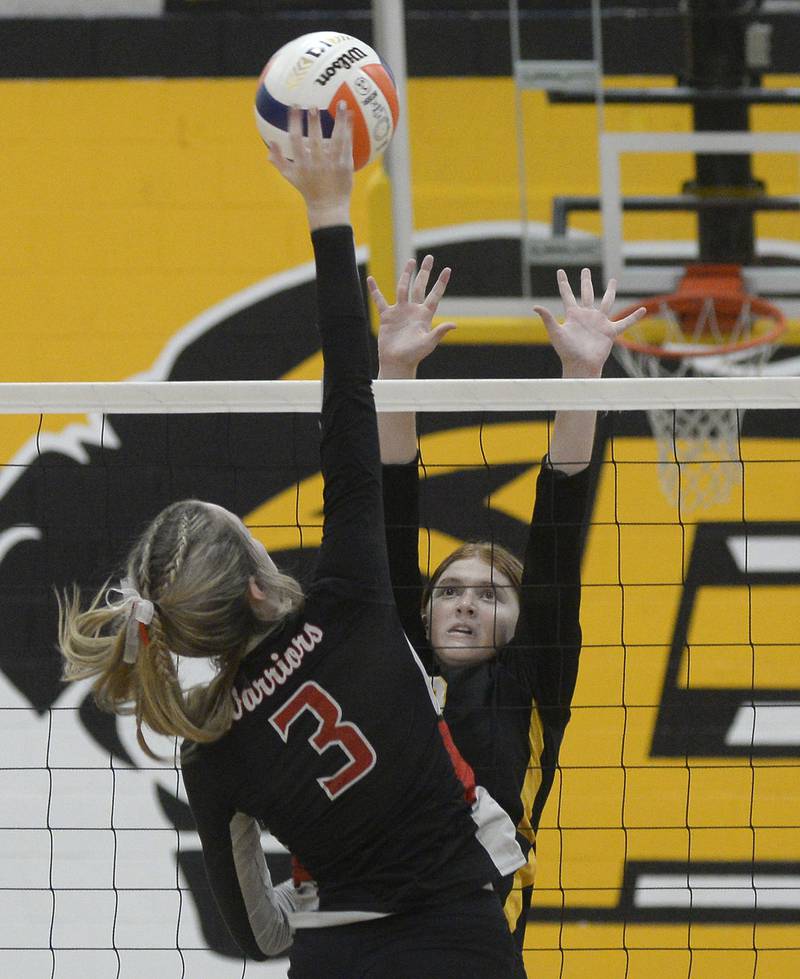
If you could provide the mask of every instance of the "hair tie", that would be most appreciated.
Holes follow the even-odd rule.
[[[154,616],[155,607],[153,602],[142,597],[129,578],[123,578],[117,587],[109,588],[106,593],[106,605],[120,614],[127,613],[123,661],[129,664],[134,664],[138,657],[140,646],[148,647],[150,639],[148,628]],[[111,597],[117,593],[121,598],[116,600]]]

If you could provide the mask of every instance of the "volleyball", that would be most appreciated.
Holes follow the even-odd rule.
[[[277,143],[285,157],[291,158],[288,136],[288,111],[293,104],[305,109],[319,107],[324,138],[331,136],[337,104],[343,100],[352,114],[354,167],[359,169],[384,152],[392,137],[398,120],[399,105],[392,72],[371,47],[351,35],[333,32],[316,32],[303,35],[281,47],[268,61],[260,76],[255,103],[256,122],[264,143]]]

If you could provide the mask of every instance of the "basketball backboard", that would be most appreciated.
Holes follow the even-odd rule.
[[[535,70],[548,62],[529,61],[517,69],[518,82],[546,89],[549,105],[595,104],[599,178],[599,194],[557,194],[553,201],[552,239],[557,246],[593,226],[586,214],[599,211],[602,220],[580,244],[587,258],[596,247],[604,279],[616,277],[620,293],[635,296],[674,291],[688,264],[725,262],[741,265],[749,290],[770,299],[800,297],[800,59],[785,39],[800,33],[800,5],[788,3],[694,0],[639,4],[624,12],[598,0],[588,0],[583,17],[591,23],[594,81],[586,63],[582,74],[566,73],[561,80],[551,64],[549,75]],[[535,250],[542,259],[548,254],[548,242],[539,242]],[[672,44],[664,44],[667,24],[672,24]],[[661,38],[663,51],[650,47],[655,36]],[[640,77],[631,77],[631,65],[639,65]]]
[[[431,214],[430,198],[448,199],[460,179],[468,204],[468,218],[456,226],[426,227],[415,234],[416,249],[442,248],[442,260],[460,270],[440,310],[442,318],[457,319],[461,328],[446,337],[446,344],[471,343],[478,339],[522,344],[547,341],[530,311],[533,300],[548,302],[557,295],[555,270],[563,266],[573,280],[581,267],[591,267],[596,288],[613,276],[624,302],[675,290],[688,265],[699,262],[742,266],[747,290],[780,304],[790,321],[789,342],[800,325],[800,58],[792,38],[800,35],[800,4],[765,0],[579,0],[510,0],[507,7],[512,88],[503,79],[486,83],[486,100],[478,111],[474,90],[461,112],[479,112],[493,130],[480,154],[464,153],[475,173],[453,173],[452,186],[437,169],[414,185],[419,215]],[[451,235],[446,250],[436,236]],[[507,70],[493,60],[499,75]]]

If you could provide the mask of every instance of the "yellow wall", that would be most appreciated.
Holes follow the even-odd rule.
[[[713,861],[722,872],[726,861],[800,862],[800,787],[797,752],[766,758],[707,756],[651,757],[654,725],[663,699],[667,665],[681,593],[697,528],[693,522],[678,523],[675,499],[667,500],[659,484],[656,446],[651,440],[619,437],[606,450],[584,556],[582,609],[583,653],[571,720],[561,755],[561,768],[545,810],[538,838],[535,907],[545,913],[562,908],[616,909],[626,861]],[[546,979],[717,979],[724,976],[790,979],[800,968],[798,929],[786,924],[732,924],[640,923],[534,922],[525,933],[528,976]],[[678,681],[680,687],[751,690],[800,689],[797,652],[800,641],[797,586],[716,587],[712,584],[699,590],[689,629],[690,653],[684,656]],[[742,443],[743,475],[727,500],[694,512],[693,519],[711,522],[800,522],[800,439],[745,438]],[[469,457],[479,461],[478,441],[489,465],[540,459],[548,447],[546,423],[514,422],[459,429],[422,438],[428,480],[446,473]],[[528,519],[537,470],[535,465],[492,493],[492,508],[524,523]],[[454,543],[435,534],[423,537],[422,566],[436,566]]]
[[[0,192],[4,321],[0,344],[4,380],[119,379],[150,364],[168,337],[196,314],[246,285],[311,258],[297,196],[269,169],[252,120],[252,79],[163,80],[2,81],[0,85],[4,146],[0,162]],[[471,221],[513,219],[519,216],[513,89],[508,79],[411,79],[409,89],[415,216],[418,229]],[[594,193],[598,188],[595,115],[590,106],[548,106],[542,93],[526,93],[523,99],[531,219],[547,221],[554,193]],[[687,158],[631,157],[624,185],[631,191],[673,192],[689,171]],[[689,130],[687,108],[608,107],[608,128]],[[757,158],[756,170],[775,192],[798,193],[797,161],[781,155]],[[800,109],[755,108],[758,127],[798,128]],[[647,237],[680,236],[692,218],[675,216],[648,222]],[[358,175],[353,216],[359,240],[366,239],[365,188],[370,169]],[[596,230],[596,216],[578,215],[574,226]],[[766,233],[782,216],[764,217]]]
[[[0,83],[3,152],[0,159],[3,325],[0,338],[2,381],[118,380],[147,368],[174,334],[197,314],[248,285],[311,259],[299,198],[269,168],[252,119],[253,80],[8,81]],[[561,905],[560,887],[572,888],[566,902],[615,904],[624,856],[679,857],[687,853],[688,762],[653,769],[648,750],[679,593],[677,583],[656,607],[633,585],[626,591],[626,654],[620,645],[620,588],[605,581],[618,552],[612,529],[596,524],[589,535],[585,574],[600,585],[587,590],[584,603],[585,656],[560,777],[546,810],[539,845],[539,906]],[[470,221],[515,219],[519,214],[513,92],[508,79],[415,79],[409,85],[417,228]],[[759,979],[786,979],[800,974],[797,932],[787,926],[687,926],[531,925],[528,931],[530,974],[537,977],[657,979],[691,975],[695,979],[752,977],[755,946]],[[688,825],[708,827],[723,810],[735,830],[693,829],[692,855],[726,859],[800,859],[797,769],[739,762],[693,775]],[[523,97],[528,156],[530,218],[547,222],[553,193],[593,193],[598,187],[594,111],[586,106],[549,107],[539,93]],[[620,545],[626,573],[639,582],[680,572],[681,535],[653,518],[661,504],[653,466],[641,468],[626,489],[627,521],[649,526],[626,530]],[[748,515],[755,519],[800,520],[796,463],[777,492],[757,483],[761,469],[748,476]],[[624,186],[632,192],[672,193],[690,173],[689,160],[628,161]],[[608,108],[609,128],[690,129],[688,109]],[[731,643],[743,643],[739,595],[707,595],[695,628],[735,618]],[[797,193],[796,160],[758,158],[757,171],[775,192]],[[7,462],[30,435],[30,420],[1,416],[0,455]],[[692,218],[675,215],[629,228],[633,235],[688,237]],[[493,502],[513,514],[527,512],[533,470]],[[754,109],[758,127],[797,129],[799,109]],[[366,188],[369,170],[358,176],[353,217],[359,242],[366,242]],[[594,517],[596,522],[610,513],[613,469],[605,468]],[[761,232],[799,236],[782,217],[760,219]],[[760,614],[765,624],[786,612],[781,596],[773,594]],[[499,433],[498,456],[514,457],[520,434]],[[709,658],[695,682],[715,682],[726,665]],[[736,503],[707,515],[707,519],[737,519]],[[774,681],[774,666],[765,650],[757,667]],[[597,231],[596,216],[576,216],[575,226]],[[787,444],[769,443],[759,449],[779,456]],[[794,625],[780,641],[796,645],[800,638]],[[651,443],[636,439],[636,451],[656,455]],[[664,644],[644,657],[636,643]],[[782,679],[787,686],[799,682],[795,668]],[[656,833],[645,827],[666,822],[673,828]],[[609,765],[592,773],[576,766]],[[755,820],[748,811],[752,789]]]

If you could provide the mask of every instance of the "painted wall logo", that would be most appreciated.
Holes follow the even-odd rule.
[[[741,611],[754,603],[766,605],[765,611],[778,624],[790,607],[790,596],[800,585],[800,523],[751,521],[746,524],[723,522],[701,524],[694,539],[674,632],[657,724],[653,736],[652,754],[657,757],[708,755],[731,758],[782,757],[800,750],[800,704],[797,693],[778,684],[776,675],[764,677],[766,650],[761,642],[753,642],[753,649],[729,646],[724,687],[709,683],[709,649],[707,643],[691,641],[692,624],[712,590],[729,589]],[[775,657],[783,655],[777,643],[772,644]]]
[[[10,825],[40,829],[44,838],[94,826],[122,826],[155,841],[148,858],[165,893],[175,886],[176,863],[192,893],[182,907],[182,942],[237,957],[205,884],[200,851],[174,763],[154,771],[138,754],[127,724],[95,711],[83,687],[63,687],[54,645],[56,613],[52,590],[76,582],[92,590],[119,561],[142,526],[169,501],[188,496],[212,500],[242,516],[276,554],[280,565],[304,579],[313,557],[319,520],[318,424],[315,415],[113,416],[70,426],[57,435],[33,436],[0,473],[0,706],[15,713],[14,756],[0,775]],[[797,714],[800,703],[796,629],[737,644],[718,631],[716,641],[698,638],[698,623],[709,617],[718,629],[742,608],[764,607],[748,621],[784,621],[800,587],[800,514],[792,519],[700,523],[686,553],[686,569],[657,682],[652,725],[635,725],[612,737],[617,764],[634,739],[644,761],[627,772],[625,812],[610,829],[632,841],[631,821],[662,788],[666,774],[678,773],[684,855],[623,849],[595,873],[543,836],[538,855],[540,880],[583,872],[582,884],[548,897],[546,882],[532,920],[647,923],[691,921],[779,923],[797,919],[800,890],[792,883],[791,835],[796,833]],[[420,418],[427,469],[421,506],[432,562],[467,537],[494,537],[519,552],[524,548],[537,462],[547,445],[547,424],[542,418],[494,417],[488,422],[448,415]],[[270,363],[273,377],[285,377],[318,352],[311,267],[306,266],[268,280],[209,310],[177,334],[142,380],[246,380],[260,377],[256,365]],[[547,376],[553,372],[552,354],[543,348],[450,346],[436,353],[427,368],[431,376],[487,376]],[[719,856],[712,860],[685,847],[695,792],[707,777],[708,759],[727,792],[739,791],[742,805],[725,826],[712,828]],[[158,908],[134,870],[139,864],[132,850],[126,872],[164,947],[175,948],[175,919]],[[500,252],[503,242],[458,242],[460,279],[473,286],[489,246]],[[580,828],[594,825],[597,790],[571,789],[567,771],[562,790]],[[24,947],[47,948],[51,919],[21,915],[14,932]],[[649,437],[642,418],[614,417],[614,436],[644,443]],[[577,716],[566,736],[573,757],[591,757],[598,739],[584,736]],[[779,422],[768,411],[751,421],[753,436],[785,444],[793,435],[768,427]],[[267,861],[276,880],[289,876],[288,856],[271,840]],[[631,602],[624,615],[647,633],[653,613]],[[584,672],[602,645],[587,618]],[[19,858],[19,879],[44,889],[33,862]],[[20,795],[21,780],[11,770],[42,776],[40,789]],[[771,845],[752,850],[759,823],[776,828]],[[639,774],[650,764],[658,781],[637,789]],[[648,498],[636,484],[629,492],[645,512]],[[592,852],[609,852],[602,826]],[[584,896],[596,887],[604,901],[589,907]],[[601,515],[588,533],[602,535],[608,521]],[[42,798],[35,812],[13,799]],[[116,898],[105,877],[90,884]],[[751,852],[742,854],[741,834],[750,840]],[[609,464],[599,479],[615,481]],[[648,552],[651,564],[661,558],[655,547]],[[118,919],[128,915],[122,894]],[[119,833],[122,854],[130,837]],[[96,847],[108,845],[99,830]]]

